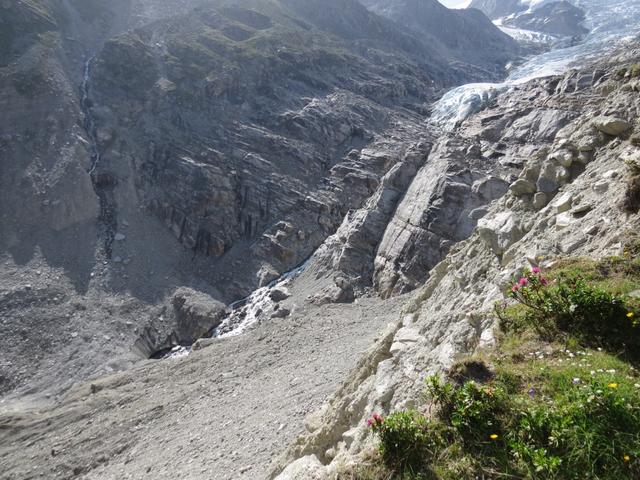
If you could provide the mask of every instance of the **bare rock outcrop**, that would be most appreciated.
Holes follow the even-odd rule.
[[[627,180],[625,160],[639,148],[630,141],[612,136],[596,136],[589,144],[589,150],[582,150],[585,129],[593,128],[593,120],[602,112],[628,120],[632,125],[640,114],[640,98],[624,87],[625,81],[620,79],[607,95],[601,95],[598,82],[577,92],[555,94],[553,89],[543,88],[549,94],[540,94],[546,106],[561,109],[565,104],[573,107],[572,115],[549,130],[531,114],[531,102],[518,103],[521,94],[531,99],[547,81],[552,85],[556,79],[528,83],[521,91],[502,93],[495,106],[470,118],[461,125],[457,135],[464,136],[474,132],[482,138],[484,127],[508,104],[507,125],[525,117],[530,122],[532,145],[526,143],[508,144],[506,136],[501,140],[506,145],[493,151],[500,152],[499,162],[517,166],[521,170],[520,177],[514,175],[514,183],[527,180],[526,189],[513,188],[491,204],[478,227],[467,240],[458,242],[444,259],[431,270],[429,278],[408,304],[399,320],[377,344],[325,406],[309,417],[306,433],[293,445],[274,471],[275,478],[286,464],[302,468],[308,458],[316,458],[325,467],[319,471],[316,463],[314,473],[318,478],[335,479],[344,467],[358,462],[373,445],[373,437],[364,420],[373,412],[386,412],[413,407],[422,396],[425,376],[444,371],[460,355],[467,354],[493,342],[493,307],[524,267],[545,266],[555,258],[568,255],[600,257],[621,254],[628,231],[636,231],[639,225],[637,216],[627,214],[621,207]],[[541,175],[546,180],[554,180],[554,187],[546,189],[544,207],[535,206],[532,186]],[[619,67],[613,62],[599,66],[610,72]],[[625,62],[639,57],[624,55]]]

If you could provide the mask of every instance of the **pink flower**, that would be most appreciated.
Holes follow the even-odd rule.
[[[372,417],[371,418],[367,420],[367,424],[370,428],[371,427],[377,424],[382,424],[384,420],[382,416],[381,416],[377,413],[373,413]]]
[[[549,282],[548,281],[546,278],[542,277],[540,278],[540,282],[543,286],[547,286]]]
[[[525,287],[529,283],[528,279],[523,277],[523,278],[520,279],[519,282],[520,287]]]
[[[514,293],[519,291],[520,290],[520,286],[516,284],[517,285],[513,285],[512,289],[512,293],[513,291]]]
[[[536,274],[540,274],[541,273],[541,269],[539,267],[535,267],[532,269],[532,273]]]

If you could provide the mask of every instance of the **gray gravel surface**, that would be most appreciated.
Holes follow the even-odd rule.
[[[60,403],[38,410],[0,415],[0,477],[4,480],[25,480],[34,478],[131,479],[208,479],[265,478],[272,458],[285,448],[302,431],[304,417],[324,402],[385,325],[398,319],[401,306],[405,300],[401,298],[383,303],[376,299],[362,299],[351,305],[303,306],[287,319],[275,319],[241,336],[226,339],[184,358],[146,362],[128,371],[77,386]]]

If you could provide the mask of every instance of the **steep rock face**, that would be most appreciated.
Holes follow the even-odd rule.
[[[370,202],[347,216],[336,234],[323,245],[313,258],[321,272],[341,272],[362,290],[371,287],[383,297],[405,293],[414,289],[426,281],[432,268],[445,258],[451,246],[469,237],[494,200],[503,196],[513,182],[513,189],[532,198],[539,190],[552,195],[570,175],[569,169],[557,163],[537,161],[537,169],[527,170],[527,175],[518,181],[518,175],[524,166],[545,155],[557,132],[578,114],[555,104],[556,93],[575,88],[576,78],[582,78],[580,90],[601,80],[602,74],[572,72],[561,80],[532,82],[524,93],[517,86],[509,97],[503,95],[500,105],[480,113],[467,122],[465,135],[453,138],[444,134],[437,140],[438,131],[434,130],[424,137],[430,147],[400,197],[384,197],[384,181],[376,198],[392,198],[393,202],[385,206],[387,212],[393,209],[392,213],[380,214],[380,204]]]
[[[338,11],[338,4],[310,1],[285,3],[286,8],[267,2],[224,3],[128,33],[107,43],[92,65],[93,89],[92,100],[102,161],[97,171],[115,184],[112,204],[127,210],[127,196],[135,195],[142,209],[160,218],[182,244],[208,266],[205,275],[212,283],[226,284],[222,299],[233,300],[302,262],[340,223],[349,208],[359,208],[393,164],[358,156],[357,151],[394,124],[416,124],[436,86],[454,82],[458,74],[448,68],[437,49],[399,31],[397,27],[353,2]],[[130,178],[128,185],[118,186],[122,178]],[[278,228],[279,221],[289,225],[285,231]]]
[[[532,11],[528,11],[519,15],[512,19],[506,19],[503,25],[513,26],[524,29],[559,36],[577,37],[585,34],[589,31],[582,24],[585,19],[585,15],[584,11],[567,1],[563,1],[547,3]]]
[[[291,472],[310,470],[319,479],[336,478],[342,467],[357,463],[374,442],[364,420],[373,412],[387,412],[414,406],[422,394],[425,376],[448,368],[459,354],[467,354],[493,341],[493,306],[525,266],[545,265],[561,255],[603,257],[620,254],[629,231],[638,230],[638,216],[626,214],[621,205],[627,182],[625,159],[637,157],[638,147],[630,139],[630,130],[603,135],[597,126],[623,121],[637,129],[640,116],[640,100],[628,83],[614,74],[621,65],[636,62],[640,53],[637,47],[613,60],[581,72],[572,71],[563,77],[538,80],[499,95],[494,106],[465,120],[453,138],[505,143],[513,153],[502,156],[501,161],[510,163],[521,171],[513,185],[530,182],[531,188],[513,188],[489,207],[479,227],[468,240],[458,243],[444,260],[431,270],[431,276],[408,305],[403,316],[382,335],[330,401],[306,421],[307,433],[296,442],[273,475],[282,480],[292,479]],[[564,89],[568,79],[581,77],[598,78],[578,89]],[[540,192],[541,178],[553,181],[553,186]],[[546,196],[546,202],[535,202],[540,193]],[[547,115],[550,108],[557,115]]]
[[[496,163],[478,158],[467,158],[468,144],[449,139],[440,142],[434,149],[427,164],[423,167],[410,187],[387,228],[379,246],[375,260],[374,286],[383,297],[412,290],[426,280],[429,271],[444,258],[453,244],[468,237],[490,202],[504,194],[508,186],[509,170]]]
[[[0,262],[0,308],[3,312],[2,349],[17,360],[0,367],[4,392],[56,393],[95,372],[107,373],[130,364],[132,360],[185,341],[172,300],[180,286],[224,303],[239,299],[305,261],[341,225],[349,212],[361,209],[386,180],[397,186],[385,190],[376,234],[380,239],[414,167],[402,163],[407,147],[423,134],[423,119],[437,92],[450,85],[497,76],[502,72],[492,55],[447,60],[451,51],[351,1],[189,0],[24,0],[18,1],[0,1],[0,101],[4,114],[0,122]],[[351,300],[358,287],[343,276],[329,281],[344,286],[334,297]],[[44,352],[37,362],[19,358],[22,342]],[[369,246],[366,286],[372,286],[376,243]]]
[[[435,0],[364,0],[362,3],[375,12],[391,19],[407,27],[414,32],[428,44],[437,46],[437,50],[446,52],[451,61],[461,61],[473,67],[485,67],[488,71],[500,74],[506,64],[517,56],[519,49],[517,44],[513,39],[496,28],[488,18],[475,10],[450,10]]]
[[[522,4],[520,0],[472,0],[469,6],[469,8],[477,9],[485,13],[485,15],[491,19],[496,19],[508,16],[522,11],[527,8]]]

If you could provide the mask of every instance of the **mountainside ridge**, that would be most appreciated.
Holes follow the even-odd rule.
[[[305,432],[275,466],[271,477],[286,480],[311,478],[330,479],[357,474],[359,465],[369,465],[376,440],[366,422],[373,412],[385,414],[413,408],[423,398],[426,376],[444,373],[457,359],[494,344],[495,302],[504,301],[504,293],[526,268],[550,265],[557,259],[586,258],[598,259],[622,254],[631,232],[637,230],[638,214],[624,209],[624,199],[634,181],[626,166],[640,159],[636,132],[639,125],[638,81],[619,66],[637,63],[640,53],[636,43],[634,47],[587,69],[569,72],[562,77],[535,80],[498,96],[494,105],[466,120],[452,136],[469,143],[470,148],[476,141],[503,144],[499,162],[519,165],[520,174],[512,177],[508,192],[490,206],[469,239],[456,244],[443,261],[433,268],[429,279],[403,310],[397,322],[390,325],[328,402],[318,411],[307,417]],[[576,112],[563,119],[556,116],[570,111]],[[620,129],[614,130],[608,127],[619,121]]]
[[[0,148],[6,161],[1,163],[0,250],[3,256],[2,309],[6,313],[5,350],[17,359],[3,368],[0,392],[62,390],[93,372],[108,373],[178,344],[194,342],[208,328],[196,321],[186,338],[181,313],[174,308],[181,286],[209,296],[214,309],[240,299],[304,262],[339,226],[349,209],[360,208],[422,130],[422,121],[437,93],[449,85],[501,75],[500,65],[479,57],[472,68],[460,62],[451,64],[437,48],[351,0],[345,10],[342,2],[253,0],[232,1],[120,0],[108,4],[75,0],[21,0],[0,5],[7,38],[0,49],[0,102],[5,109]],[[20,357],[17,339],[25,338],[30,348],[45,350],[40,363]],[[65,365],[72,378],[52,382],[53,364]],[[75,368],[72,351],[95,351]],[[365,146],[385,149],[385,155],[360,154]],[[52,326],[39,335],[30,335],[45,320]],[[211,331],[218,321],[216,314],[207,323]]]
[[[280,290],[275,304],[291,313],[284,318],[276,316],[237,337],[203,342],[190,356],[142,364],[129,371],[80,384],[56,406],[35,411],[21,410],[1,416],[3,448],[0,452],[7,479],[37,478],[52,471],[60,478],[168,477],[180,474],[201,478],[265,478],[269,472],[268,460],[299,433],[304,415],[306,432],[272,470],[281,479],[333,478],[345,467],[356,464],[374,441],[363,422],[373,412],[411,406],[423,387],[423,377],[448,367],[456,356],[492,342],[492,318],[486,314],[519,268],[540,257],[616,254],[621,250],[625,231],[637,228],[637,215],[624,213],[619,207],[628,179],[623,159],[637,157],[638,79],[618,75],[621,66],[633,65],[640,57],[637,46],[619,56],[585,69],[568,71],[564,76],[538,79],[500,94],[492,105],[463,122],[456,132],[427,136],[406,151],[406,155],[361,212],[344,222],[365,218],[350,234],[328,242],[325,250],[347,259],[355,253],[378,254],[358,241],[358,232],[386,230],[396,217],[399,226],[409,217],[399,208],[386,209],[384,199],[396,206],[399,199],[394,190],[414,183],[418,199],[429,198],[431,192],[417,172],[439,183],[424,157],[431,158],[442,182],[459,189],[463,178],[462,205],[474,206],[470,192],[485,192],[486,206],[473,215],[480,224],[468,240],[457,242],[430,272],[430,278],[416,292],[384,300],[365,296],[350,304],[333,304],[348,287],[351,271],[335,279],[322,273],[324,263],[322,249],[311,261],[310,266]],[[467,178],[475,163],[484,164],[485,183]],[[28,440],[35,435],[54,450],[55,455]],[[433,204],[419,200],[411,203],[428,213]],[[313,413],[335,386],[338,390],[326,405]],[[361,356],[354,353],[364,350],[376,335],[379,340]],[[338,378],[350,371],[345,382],[337,387]],[[371,256],[361,265],[370,272]],[[455,207],[453,218],[463,218]],[[183,453],[189,440],[189,456]]]
[[[342,478],[370,452],[374,439],[364,422],[373,411],[386,413],[415,405],[426,375],[446,369],[455,359],[493,341],[491,308],[518,269],[546,258],[577,255],[601,256],[621,252],[627,230],[637,230],[637,215],[618,206],[633,183],[624,161],[638,162],[639,53],[637,41],[589,66],[522,83],[507,81],[489,94],[480,83],[471,111],[450,131],[427,120],[441,92],[462,82],[502,80],[505,64],[522,51],[476,10],[453,12],[431,1],[364,2],[332,0],[119,0],[107,3],[93,0],[0,0],[0,32],[12,21],[21,26],[0,40],[0,215],[0,459],[2,480],[146,478]]]

